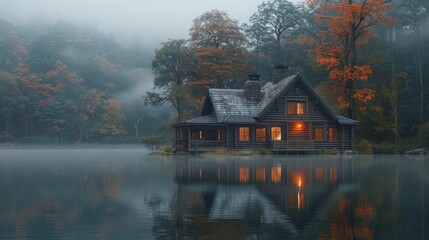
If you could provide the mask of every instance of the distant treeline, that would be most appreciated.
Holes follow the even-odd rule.
[[[138,96],[131,98],[126,94],[134,88],[141,85],[143,80],[142,69],[150,67],[151,53],[138,48],[123,48],[110,36],[93,29],[75,26],[69,23],[61,21],[51,26],[39,29],[13,25],[0,19],[0,143],[16,142],[27,143],[68,143],[91,142],[134,142],[141,134],[150,135],[157,134],[157,126],[169,117],[169,113],[160,114],[144,106],[143,91]],[[149,77],[147,85],[152,85]]]

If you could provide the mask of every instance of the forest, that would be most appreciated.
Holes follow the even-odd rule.
[[[171,134],[170,125],[198,115],[208,87],[225,88],[242,88],[249,73],[259,73],[263,82],[270,82],[275,64],[287,64],[291,75],[298,72],[308,80],[337,113],[361,121],[355,133],[357,145],[365,152],[384,153],[396,153],[423,146],[429,147],[429,2],[425,0],[360,0],[326,1],[309,0],[301,4],[294,4],[285,0],[268,0],[259,5],[246,24],[230,17],[227,12],[214,9],[195,16],[187,39],[170,39],[163,41],[157,49],[143,49],[137,46],[122,47],[113,37],[94,28],[78,26],[64,21],[42,28],[17,26],[2,20],[0,26],[0,144],[21,143],[130,143],[149,136],[163,136],[167,144]],[[147,88],[136,88],[143,85]]]

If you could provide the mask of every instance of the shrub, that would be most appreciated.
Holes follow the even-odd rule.
[[[150,151],[154,151],[155,150],[160,146],[163,141],[164,138],[160,136],[147,136],[142,138],[141,137],[140,143],[143,143]]]
[[[429,148],[429,122],[421,126],[418,132],[418,138],[419,142],[423,148],[424,147]]]
[[[159,150],[163,151],[167,153],[172,153],[174,152],[174,148],[170,145],[163,145],[159,147]]]
[[[370,140],[364,139],[360,139],[356,146],[357,151],[362,154],[373,154],[373,149],[372,144],[368,141]]]
[[[395,154],[401,152],[400,150],[400,146],[396,144],[392,143],[381,143],[379,144],[374,144],[373,147],[373,153],[380,154]]]

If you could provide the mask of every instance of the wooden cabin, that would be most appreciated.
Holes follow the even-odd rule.
[[[300,74],[287,77],[281,77],[260,87],[259,75],[250,75],[243,89],[209,89],[200,117],[194,118],[174,125],[176,133],[176,151],[198,152],[213,151],[217,148],[222,147],[233,150],[252,149],[266,149],[272,152],[313,152],[336,149],[342,152],[354,149],[353,131],[358,121],[335,114],[330,106],[326,104],[307,81]]]

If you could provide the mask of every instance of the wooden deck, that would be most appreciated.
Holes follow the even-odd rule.
[[[288,151],[316,151],[315,146],[313,140],[283,140],[281,141],[275,141],[267,142],[267,148],[273,152]],[[226,147],[226,141],[208,140],[191,140],[188,145],[183,141],[177,142],[176,149],[179,150],[183,150],[191,152],[202,152],[213,151],[219,147]],[[238,149],[243,148],[243,146],[236,146]],[[250,141],[249,146],[253,144]],[[236,149],[232,147],[228,148]]]
[[[314,145],[314,141],[312,140],[283,140],[281,141],[272,141],[271,144],[271,149],[269,150],[276,151],[311,151],[315,150]]]

